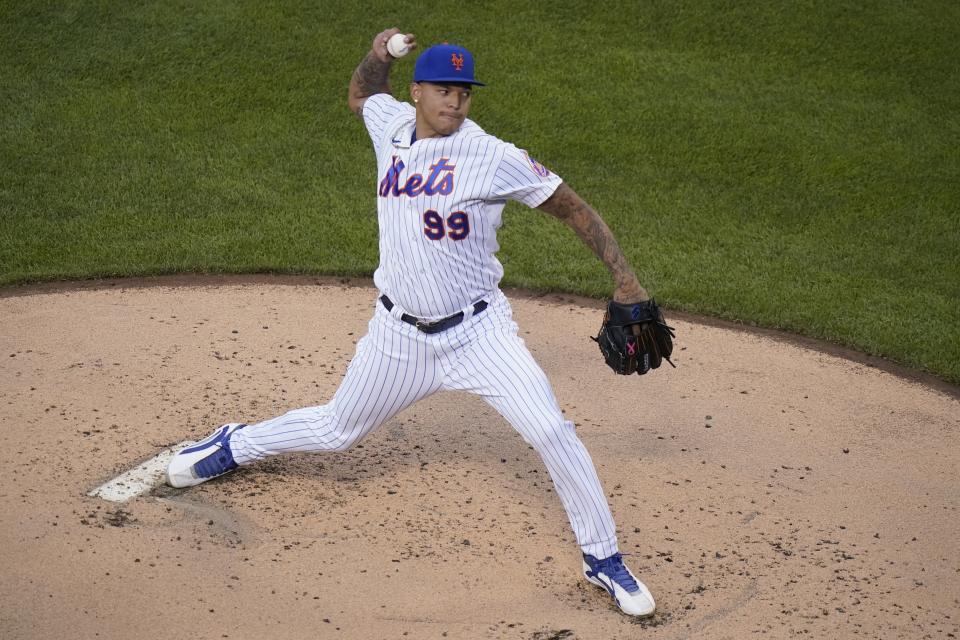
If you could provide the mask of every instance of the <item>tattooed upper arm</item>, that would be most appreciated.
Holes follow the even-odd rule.
[[[554,192],[547,200],[540,204],[538,208],[553,216],[565,221],[573,214],[576,208],[576,200],[582,201],[566,183],[561,183]]]
[[[351,102],[350,106],[353,112],[359,119],[363,120],[363,107],[365,103],[366,99],[358,102]]]
[[[363,106],[367,98],[378,93],[390,93],[389,78],[390,64],[379,60],[371,51],[361,62],[355,70],[351,78],[348,97],[348,104],[353,112],[362,119]]]

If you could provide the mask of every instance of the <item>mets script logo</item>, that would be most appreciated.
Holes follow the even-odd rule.
[[[528,161],[533,171],[538,175],[545,178],[550,176],[550,171],[544,166],[531,157],[529,155],[526,151],[522,151],[524,155]]]
[[[416,197],[422,194],[429,196],[440,195],[449,195],[453,190],[455,165],[448,163],[449,158],[443,157],[429,167],[430,172],[425,176],[416,172],[402,180],[401,174],[406,165],[397,156],[393,156],[391,163],[385,176],[380,183],[378,192],[381,197],[400,196]]]
[[[454,67],[456,71],[461,71],[464,63],[464,58],[462,54],[451,53],[451,62]]]

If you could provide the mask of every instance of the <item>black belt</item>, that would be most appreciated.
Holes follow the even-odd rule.
[[[432,334],[441,332],[460,324],[464,318],[464,312],[462,311],[445,318],[431,322],[414,317],[407,314],[402,314],[400,319],[404,322],[412,325],[424,333]],[[473,305],[473,315],[478,315],[487,308],[488,302],[481,300]],[[391,311],[395,304],[385,295],[381,295],[379,299],[387,311]]]

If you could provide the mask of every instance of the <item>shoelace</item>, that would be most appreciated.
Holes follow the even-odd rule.
[[[597,565],[597,570],[608,576],[629,592],[637,591],[639,587],[636,582],[626,568],[622,561],[622,555],[618,553],[610,557],[599,561]]]

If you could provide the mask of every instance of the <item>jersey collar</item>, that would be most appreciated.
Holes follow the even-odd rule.
[[[398,148],[410,148],[415,140],[416,120],[414,120],[400,127],[391,138],[391,143]]]
[[[391,143],[397,148],[409,149],[415,141],[416,122],[415,118],[409,122],[405,123],[398,128],[391,137]],[[473,127],[473,122],[467,118],[461,125],[459,129],[445,138],[450,138],[462,134],[466,128]]]

